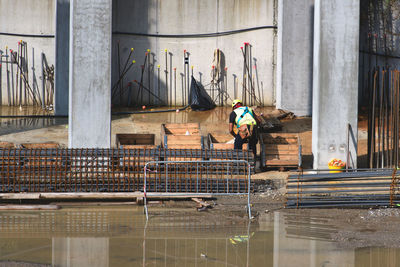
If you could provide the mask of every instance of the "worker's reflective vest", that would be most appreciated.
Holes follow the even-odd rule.
[[[238,128],[243,125],[256,125],[256,121],[254,117],[253,112],[251,109],[252,108],[244,107],[240,107],[238,108],[237,108],[233,111],[236,113],[236,117],[235,122]]]

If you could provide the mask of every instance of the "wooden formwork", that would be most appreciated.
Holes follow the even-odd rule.
[[[162,145],[164,148],[175,149],[204,149],[204,140],[200,133],[200,123],[191,123],[175,124],[171,124],[162,124],[161,129],[161,135]]]
[[[48,142],[50,143],[26,143],[20,144],[21,149],[22,148],[31,149],[45,149],[56,148],[60,148],[60,144],[56,143],[52,143]]]
[[[209,133],[208,136],[208,140],[210,147],[210,149],[234,149],[234,142],[232,142],[234,138],[232,135],[228,134],[213,134]],[[246,144],[243,144],[243,150],[247,150],[248,148],[248,143],[244,143]]]
[[[116,147],[119,148],[127,149],[142,148],[148,148],[148,149],[157,147],[155,143],[155,134],[116,134]]]
[[[261,168],[268,168],[273,167],[284,168],[297,167],[301,166],[301,144],[299,136],[297,133],[264,133],[260,135],[261,155]]]
[[[4,149],[8,149],[15,148],[15,144],[11,142],[8,142],[0,141],[0,148]]]

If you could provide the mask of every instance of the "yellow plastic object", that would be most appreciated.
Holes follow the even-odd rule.
[[[331,171],[329,172],[332,173],[338,173],[342,172],[345,168],[345,166],[328,166]]]

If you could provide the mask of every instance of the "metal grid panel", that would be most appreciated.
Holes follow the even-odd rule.
[[[146,162],[164,160],[186,161],[217,160],[245,160],[251,163],[251,172],[254,172],[254,161],[253,154],[246,151],[222,150],[182,149],[164,149],[160,148],[148,149],[93,149],[86,148],[82,149],[0,149],[0,193],[37,192],[126,192],[143,191],[143,173]],[[229,166],[217,164],[206,171],[207,177],[202,175],[201,179],[212,179],[214,175],[232,175],[230,176],[247,174],[247,169],[242,166]],[[176,179],[188,181],[192,179],[194,170],[188,169],[173,169],[176,173]],[[183,192],[191,192],[190,186],[177,186],[175,190],[186,190]],[[163,177],[163,171],[168,171],[168,168],[161,168],[158,173],[159,177]],[[153,184],[156,192],[163,184]]]

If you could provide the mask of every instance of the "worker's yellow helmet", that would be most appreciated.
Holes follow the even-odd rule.
[[[239,99],[235,99],[234,101],[233,99],[232,106],[233,107],[239,103],[241,103],[243,102]]]

